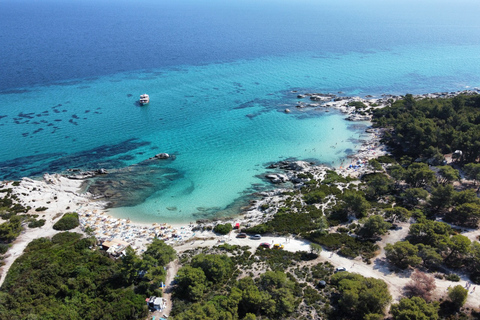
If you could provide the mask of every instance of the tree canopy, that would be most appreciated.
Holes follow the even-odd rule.
[[[374,316],[384,315],[385,309],[392,299],[385,282],[381,280],[373,278],[367,278],[355,273],[344,272],[340,272],[331,277],[331,283],[339,290],[340,296],[338,301],[340,313],[350,319],[356,318],[363,319]]]
[[[456,308],[458,309],[464,305],[467,299],[468,294],[468,290],[464,288],[460,285],[456,285],[456,286],[448,288],[448,296],[449,300],[453,303]]]
[[[379,126],[393,129],[384,138],[385,142],[394,148],[395,152],[408,155],[415,159],[420,158],[426,161],[430,160],[432,164],[440,164],[437,155],[451,153],[457,150],[462,150],[462,155],[459,161],[474,162],[480,157],[480,109],[480,95],[462,95],[449,99],[431,99],[427,98],[418,100],[407,94],[404,99],[394,102],[392,107],[375,110],[373,121]]]
[[[105,256],[99,251],[88,249],[95,241],[89,238],[81,238],[80,234],[66,232],[57,234],[51,239],[42,238],[34,240],[27,246],[24,254],[17,259],[11,268],[0,291],[0,319],[24,319],[36,317],[42,319],[142,319],[148,314],[143,295],[134,294],[134,290],[121,286],[120,263]]]
[[[60,220],[56,222],[53,226],[53,229],[58,230],[64,231],[73,229],[79,226],[79,221],[78,214],[76,213],[65,213]]]
[[[423,299],[419,297],[414,297],[410,298],[402,298],[399,303],[392,305],[390,311],[392,315],[394,320],[435,320],[439,319],[438,310],[439,312],[439,307],[438,303],[428,303]]]
[[[367,219],[363,226],[358,233],[361,237],[368,239],[375,238],[386,233],[392,225],[391,223],[385,221],[383,217],[379,215],[374,215],[367,218]]]

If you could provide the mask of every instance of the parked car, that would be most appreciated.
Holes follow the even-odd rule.
[[[346,268],[344,267],[337,267],[335,270],[335,272],[341,272],[346,271]]]
[[[263,243],[262,243],[258,246],[268,249],[270,249],[270,244],[265,242]]]
[[[273,247],[273,249],[284,249],[284,245],[280,244],[274,244]]]
[[[250,238],[250,239],[255,240],[260,240],[262,238],[261,235],[257,234],[256,235],[252,235]]]
[[[247,234],[245,233],[240,233],[235,237],[238,238],[247,238]]]
[[[320,280],[322,281],[319,281],[318,286],[320,288],[325,288],[326,286],[326,282],[324,280]]]

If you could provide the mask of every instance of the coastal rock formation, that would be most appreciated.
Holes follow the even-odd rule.
[[[70,179],[78,180],[82,180],[94,177],[98,175],[104,175],[108,173],[107,169],[101,168],[96,170],[90,171],[80,171],[76,169],[68,170],[71,172],[78,172],[75,174],[67,175],[67,178]]]
[[[277,169],[293,171],[307,171],[311,166],[312,165],[308,162],[304,161],[288,161],[284,160],[286,161],[280,161],[276,163],[274,163],[268,166],[269,169]]]
[[[311,167],[310,163],[303,161],[293,161],[295,162],[290,162],[287,167],[288,170],[299,171],[306,171]]]
[[[371,116],[370,115],[352,114],[346,118],[346,120],[351,121],[367,121],[371,120]]]
[[[48,184],[50,184],[54,185],[59,184],[61,177],[61,175],[59,174],[50,174],[46,173],[43,176],[43,180]],[[29,181],[27,182],[32,183],[35,181],[29,178],[25,177],[23,179],[25,181]]]
[[[158,153],[160,154],[156,154],[153,158],[158,159],[169,159],[170,157],[171,156],[167,153]]]
[[[273,183],[275,184],[284,183],[288,181],[289,181],[289,179],[287,175],[283,174],[269,174],[265,176],[268,179]]]

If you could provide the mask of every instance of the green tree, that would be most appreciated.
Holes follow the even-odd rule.
[[[450,183],[454,181],[460,180],[460,176],[459,171],[450,166],[446,165],[444,166],[440,166],[438,167],[439,171],[438,172],[440,176],[438,180],[439,183],[444,184]]]
[[[133,249],[130,246],[125,249],[125,253],[121,259],[122,264],[121,265],[121,273],[126,284],[131,285],[137,277],[138,273],[138,268],[140,265],[140,260]]]
[[[411,225],[409,231],[408,235],[408,239],[411,243],[415,244],[422,243],[441,250],[445,249],[449,240],[449,237],[452,232],[452,228],[447,224],[443,222],[438,221],[434,221],[423,218],[418,220],[418,222]]]
[[[440,211],[444,211],[450,207],[452,203],[454,194],[455,192],[452,185],[440,185],[433,189],[431,195],[429,202],[430,207],[432,212]]]
[[[409,219],[412,215],[410,211],[404,208],[399,206],[395,206],[394,208],[389,208],[385,209],[385,218],[387,218],[390,222],[394,223],[398,221],[405,222]]]
[[[328,228],[329,226],[327,218],[322,214],[317,220],[317,228],[316,232],[319,234],[327,234],[328,232]]]
[[[321,246],[321,245],[314,243],[310,243],[311,252],[316,253],[318,256],[322,251],[323,250]]]
[[[303,196],[305,203],[309,204],[322,203],[323,199],[327,196],[326,195],[322,190],[313,190],[303,195]]]
[[[340,296],[338,303],[340,312],[351,319],[365,319],[369,317],[376,317],[376,315],[384,315],[385,309],[392,299],[385,282],[381,280],[373,278],[367,278],[357,274],[345,272],[340,272],[332,276],[331,283],[338,289]]]
[[[293,295],[293,291],[295,283],[287,277],[285,273],[280,271],[268,271],[260,276],[258,283],[259,289],[267,292],[275,303],[273,308],[269,308],[266,312],[268,316],[273,316],[276,318],[283,318],[288,314],[293,312],[298,304]]]
[[[464,169],[467,180],[468,179],[474,180],[475,186],[480,180],[480,163],[469,163],[464,166]]]
[[[438,253],[436,249],[430,246],[420,243],[416,245],[418,249],[418,256],[422,258],[423,262],[423,266],[427,268],[434,269],[440,265],[443,261],[443,259],[440,253]]]
[[[465,236],[461,235],[453,235],[447,243],[448,254],[444,260],[446,264],[452,267],[459,267],[463,265],[464,260],[470,252],[471,247],[471,243],[470,239]]]
[[[452,201],[454,206],[456,206],[468,203],[480,204],[480,199],[477,195],[475,191],[471,189],[466,189],[468,190],[463,190],[459,192],[455,192],[453,195],[453,199]]]
[[[83,238],[81,234],[65,232],[54,235],[51,239],[41,238],[30,241],[23,254],[12,265],[5,279],[0,296],[0,319],[69,319],[73,320],[90,319],[114,319],[123,320],[144,319],[148,314],[143,295],[135,294],[132,286],[125,287],[121,281],[122,275],[122,261],[112,259],[104,255],[101,251],[89,249],[93,239]]]
[[[368,162],[369,165],[374,172],[379,171],[383,171],[383,167],[381,163],[376,159],[370,159]]]
[[[225,223],[227,224],[217,224],[214,228],[214,232],[219,234],[224,235],[228,234],[233,228],[231,224],[229,223]]]
[[[137,264],[137,282],[145,282],[137,285],[137,291],[149,295],[156,295],[156,291],[162,282],[165,282],[166,278],[166,272],[164,268],[169,262],[175,259],[176,254],[173,248],[165,244],[162,240],[154,239],[147,249],[142,255],[142,259]],[[143,275],[139,274],[143,271]]]
[[[465,303],[467,299],[468,294],[468,290],[464,288],[460,285],[455,285],[457,286],[448,288],[448,297],[455,307],[455,308],[460,309]]]
[[[395,180],[402,181],[405,179],[406,174],[406,170],[400,165],[392,165],[387,169],[391,177],[395,179]]]
[[[439,165],[443,163],[445,159],[444,155],[442,153],[439,149],[432,146],[429,146],[424,152],[427,159],[427,162],[432,165]]]
[[[465,96],[461,95],[458,95],[454,97],[452,101],[452,105],[456,111],[458,111],[462,109],[465,105]]]
[[[246,277],[239,280],[237,284],[237,288],[241,291],[242,295],[241,300],[239,304],[239,314],[245,314],[249,313],[258,314],[263,310],[268,310],[272,308],[275,302],[272,303],[270,295],[266,292],[261,292],[254,282],[251,277]]]
[[[0,241],[9,242],[11,242],[17,238],[20,234],[23,229],[21,225],[21,221],[22,221],[21,217],[15,215],[10,218],[9,221],[2,224],[0,224]]]
[[[367,182],[367,187],[365,191],[367,199],[372,200],[378,199],[379,197],[390,194],[393,188],[393,182],[387,175],[380,173],[373,174],[367,175],[362,178]]]
[[[428,303],[423,299],[419,297],[413,297],[411,298],[402,298],[398,304],[392,304],[390,311],[394,320],[435,320],[439,319],[438,312],[440,307],[437,302],[432,303]]]
[[[404,206],[410,209],[412,209],[417,206],[420,202],[422,200],[426,200],[429,194],[428,193],[425,189],[421,188],[409,188],[402,192],[400,196],[400,197]]]
[[[374,111],[374,120],[378,126],[393,129],[384,135],[384,141],[392,148],[394,153],[406,155],[411,158],[428,158],[428,162],[434,164],[442,161],[442,153],[449,153],[455,150],[463,150],[460,161],[475,162],[480,154],[480,126],[478,122],[479,115],[478,98],[473,96],[466,96],[461,98],[449,99],[424,99],[418,100],[407,98],[402,101],[393,102],[392,107]],[[465,98],[465,104],[459,101]]]
[[[474,241],[471,246],[470,250],[470,254],[468,258],[467,268],[471,275],[470,277],[474,283],[480,283],[480,244],[478,241]]]
[[[387,260],[394,265],[402,269],[404,269],[410,266],[416,266],[422,263],[422,259],[418,255],[418,248],[414,245],[407,241],[401,241],[396,243],[393,245],[388,243],[385,247],[385,252]]]
[[[479,223],[480,217],[480,205],[475,203],[467,203],[460,205],[455,208],[446,214],[447,221],[452,221],[456,224],[472,228],[477,228]]]
[[[75,213],[65,213],[62,218],[53,225],[53,229],[58,230],[63,230],[61,231],[69,230],[73,229],[79,226],[79,221],[78,214],[74,212]]]
[[[148,256],[152,258],[157,262],[156,265],[164,266],[175,259],[176,253],[174,249],[163,241],[157,238],[155,238],[152,243],[148,245],[147,250],[143,254],[144,258]]]
[[[189,320],[193,319],[198,320],[232,320],[234,319],[233,315],[229,312],[222,309],[222,307],[218,305],[218,301],[213,300],[206,302],[200,302],[191,304],[180,313],[175,314],[174,318],[177,320]]]
[[[390,223],[385,221],[382,216],[378,215],[373,215],[368,218],[361,229],[359,230],[358,235],[366,239],[372,239],[385,234],[389,229],[393,225]]]
[[[416,106],[416,102],[412,94],[406,94],[403,100],[403,104],[406,109],[411,110]]]
[[[406,182],[415,188],[424,187],[432,184],[435,180],[435,173],[429,169],[428,165],[424,163],[413,163],[407,168],[405,180]]]
[[[191,266],[195,268],[201,268],[205,275],[208,280],[216,283],[220,283],[227,278],[232,273],[233,263],[230,258],[226,255],[216,255],[212,254],[208,255],[203,254],[199,254],[192,259]]]
[[[260,276],[259,283],[259,289],[267,291],[272,291],[273,289],[286,288],[292,289],[294,284],[291,280],[289,280],[284,272],[276,271],[267,271]]]
[[[180,297],[192,301],[197,301],[201,299],[207,290],[207,279],[202,269],[189,266],[183,266],[178,272],[176,278],[177,283],[177,287],[175,291],[175,294]]]
[[[368,211],[371,207],[369,203],[362,194],[358,192],[346,191],[343,197],[344,205],[343,209],[350,215],[352,215],[358,218],[366,217]]]

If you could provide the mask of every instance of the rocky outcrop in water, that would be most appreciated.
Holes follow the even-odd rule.
[[[273,183],[275,184],[284,183],[288,181],[289,181],[289,179],[287,175],[283,174],[269,174],[265,176],[268,179]]]
[[[158,153],[160,154],[156,154],[153,158],[154,159],[169,159],[170,157],[171,156],[167,153]]]
[[[114,170],[107,175],[98,175],[91,180],[87,191],[94,195],[98,199],[102,198],[109,202],[109,207],[115,207],[134,206],[142,203],[153,194],[159,190],[165,189],[170,183],[182,177],[176,170],[159,165],[157,161],[144,161],[142,163],[128,167]]]
[[[71,174],[67,175],[67,179],[82,180],[92,178],[99,175],[104,175],[108,173],[107,169],[101,168],[100,169],[87,171],[81,171],[78,169],[71,169],[67,170],[70,172],[74,172],[74,174]]]

